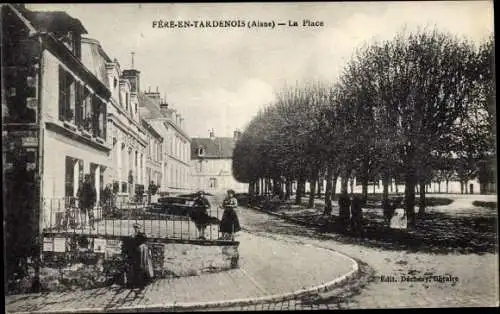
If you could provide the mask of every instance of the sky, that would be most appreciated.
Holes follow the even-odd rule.
[[[436,28],[480,43],[493,34],[493,1],[462,1],[444,2],[399,1],[394,2],[247,3],[112,4],[29,4],[28,9],[43,11],[64,11],[81,21],[89,33],[85,36],[96,39],[111,58],[117,58],[123,70],[131,67],[131,52],[135,52],[134,67],[141,71],[141,89],[159,90],[172,108],[182,115],[186,132],[192,137],[207,137],[212,128],[217,136],[232,136],[235,129],[243,130],[259,109],[272,102],[280,89],[287,85],[312,81],[335,81],[356,49],[376,41],[390,39],[404,29],[410,31],[420,28]],[[280,22],[297,21],[301,26],[304,19],[323,22],[323,26],[299,27],[277,26],[273,28],[153,28],[153,21],[188,20],[186,21],[215,20],[271,21]]]

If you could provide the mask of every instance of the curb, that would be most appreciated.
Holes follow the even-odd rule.
[[[119,308],[107,307],[85,308],[59,310],[47,312],[41,311],[37,313],[116,313],[155,312],[182,310],[190,310],[216,308],[232,307],[254,305],[265,303],[288,301],[297,298],[323,292],[327,292],[346,282],[356,276],[359,272],[359,265],[357,261],[348,256],[331,249],[318,246],[314,246],[315,248],[329,251],[347,258],[352,264],[352,270],[345,274],[329,282],[310,288],[304,288],[294,292],[260,297],[256,298],[238,299],[223,301],[214,301],[199,303],[176,303],[178,302],[160,304],[117,307]],[[14,312],[17,313],[36,313],[36,311],[30,311],[28,312]],[[275,213],[275,215],[280,215]]]

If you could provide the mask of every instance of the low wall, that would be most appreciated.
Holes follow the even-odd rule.
[[[121,253],[121,240],[90,239],[89,243],[80,243],[87,240],[80,240],[76,249],[64,238],[45,239],[42,265],[40,273],[40,283],[43,291],[72,291],[103,287],[115,284],[123,285],[123,278],[124,259]],[[197,276],[209,273],[224,271],[236,267],[239,256],[237,246],[202,245],[171,243],[166,244],[156,243],[148,243],[152,253],[155,280],[160,280],[166,278],[175,278],[189,276]],[[29,293],[34,279],[33,267],[29,276],[19,280],[10,286],[8,293]]]

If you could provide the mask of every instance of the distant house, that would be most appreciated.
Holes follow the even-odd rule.
[[[240,134],[240,131],[235,131],[233,137],[216,137],[213,130],[208,138],[192,138],[191,145],[192,179],[192,184],[196,189],[211,192],[223,192],[230,188],[238,192],[244,192],[248,191],[248,184],[238,182],[234,178],[232,172],[232,157],[235,144]]]

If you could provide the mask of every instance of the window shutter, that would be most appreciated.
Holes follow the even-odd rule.
[[[101,131],[101,135],[103,139],[106,139],[107,130],[106,125],[107,127],[107,105],[104,101],[101,105],[101,113],[102,119],[101,124],[102,122]]]
[[[60,65],[59,67],[59,118],[60,120],[64,120],[66,108],[67,101],[66,98],[66,76],[65,71]]]
[[[79,175],[78,179],[81,183],[83,180],[84,173],[83,175],[84,168],[83,165],[83,160],[78,160],[79,166]]]
[[[80,82],[76,81],[76,93],[75,114],[75,121],[77,126],[82,126],[83,118],[83,111],[84,89],[83,85],[80,84]]]
[[[74,166],[74,159],[68,156],[66,156],[65,165],[65,196],[69,197],[73,196],[73,192],[74,186],[73,186]]]

